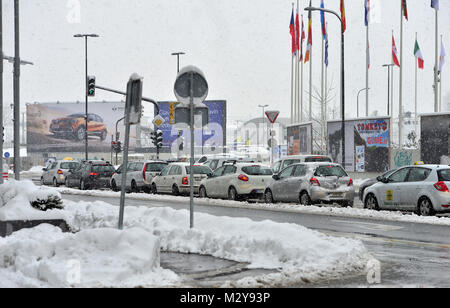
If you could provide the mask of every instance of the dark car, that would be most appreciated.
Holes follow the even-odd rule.
[[[116,169],[108,162],[102,161],[85,161],[76,169],[71,171],[67,178],[66,183],[66,187],[77,187],[83,190],[99,188],[110,188],[110,181]]]
[[[362,202],[363,200],[363,198],[365,190],[369,187],[377,183],[384,178],[387,178],[396,171],[399,169],[395,169],[389,171],[377,178],[367,180],[360,185],[359,193],[359,197]]]

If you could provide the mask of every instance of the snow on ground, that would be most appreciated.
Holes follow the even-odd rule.
[[[64,201],[64,210],[51,210],[47,214],[58,213],[63,215],[75,234],[65,234],[52,226],[44,225],[31,229],[19,231],[6,238],[0,238],[0,287],[128,287],[181,286],[183,277],[159,266],[159,246],[163,251],[202,254],[247,263],[250,268],[276,269],[275,273],[226,282],[221,286],[236,287],[262,287],[289,286],[306,281],[337,278],[347,274],[362,273],[371,257],[360,240],[333,237],[293,224],[281,224],[270,221],[256,222],[249,219],[239,218],[218,217],[206,214],[195,214],[195,229],[189,229],[189,212],[167,208],[127,207],[125,212],[124,231],[117,231],[119,209],[104,202],[80,202]],[[28,187],[29,183],[18,182],[16,186]],[[3,196],[8,194],[3,190]]]
[[[284,211],[300,213],[324,215],[342,217],[361,218],[379,220],[402,222],[430,224],[437,225],[450,226],[450,217],[427,217],[419,216],[413,213],[404,214],[398,211],[377,211],[365,209],[351,208],[345,208],[315,205],[317,206],[305,206],[297,204],[278,203],[272,204],[240,202],[217,199],[196,199],[196,205],[216,206],[238,208],[258,209],[278,211]],[[69,188],[61,187],[56,189],[62,194],[81,195],[110,198],[119,198],[120,192],[94,190],[90,191],[82,191]],[[127,198],[145,201],[166,201],[171,202],[182,201],[186,202],[188,198],[168,195],[129,194],[127,194]]]

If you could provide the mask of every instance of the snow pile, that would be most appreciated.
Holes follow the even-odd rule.
[[[167,283],[173,284],[177,279],[176,275],[159,267],[160,244],[158,238],[150,233],[141,229],[133,228],[123,231],[112,229],[99,229],[82,231],[76,234],[62,233],[60,229],[49,225],[41,225],[32,229],[24,229],[6,238],[0,240],[0,287],[130,287],[163,285]]]
[[[23,171],[22,170],[21,175],[42,175],[44,166],[34,166],[27,171]]]
[[[14,180],[10,180],[1,185],[0,186],[0,220],[30,220],[53,219],[60,219],[63,217],[60,212],[52,211],[43,212],[42,210],[46,210],[48,206],[52,207],[53,205],[58,208],[59,200],[61,199],[61,195],[57,190],[46,187],[37,187],[30,181],[24,181],[18,182]],[[37,209],[33,208],[34,205]]]
[[[343,238],[331,237],[294,224],[281,224],[270,221],[256,222],[249,219],[239,218],[217,217],[206,214],[195,214],[195,229],[189,229],[189,212],[184,210],[179,211],[168,208],[127,207],[125,214],[125,228],[141,228],[159,236],[161,241],[161,247],[164,251],[202,254],[242,262],[249,263],[249,268],[275,269],[277,273],[244,279],[236,282],[228,282],[225,286],[241,287],[288,286],[306,281],[312,281],[324,278],[328,279],[351,273],[363,271],[368,261],[372,258],[360,241]],[[119,208],[101,202],[87,203],[66,201],[66,210],[70,215],[67,220],[73,229],[85,230],[91,228],[112,228],[117,225]]]

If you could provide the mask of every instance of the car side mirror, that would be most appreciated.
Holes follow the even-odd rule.
[[[212,178],[214,176],[213,173],[208,173],[207,176],[207,178]]]
[[[382,183],[387,184],[391,181],[387,178],[382,178],[381,181]]]
[[[276,174],[275,176],[274,174],[272,178],[277,181],[280,180],[280,176]]]
[[[49,170],[46,168],[41,169],[45,172]]]
[[[381,176],[379,176],[375,179],[379,182],[382,182],[383,181],[383,177]]]

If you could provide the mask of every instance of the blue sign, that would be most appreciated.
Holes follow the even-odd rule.
[[[4,156],[5,158],[9,158],[10,157],[10,153],[9,152],[5,152]]]

